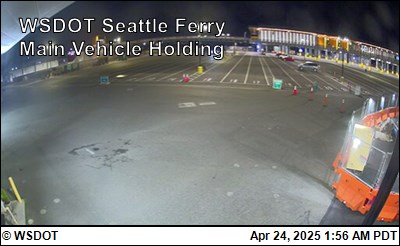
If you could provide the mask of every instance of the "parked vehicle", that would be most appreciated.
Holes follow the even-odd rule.
[[[290,56],[286,56],[288,57],[283,58],[283,60],[288,61],[295,61],[294,57]]]
[[[308,70],[316,72],[320,70],[320,65],[316,63],[312,62],[306,62],[298,65],[298,69],[301,71],[306,70]]]

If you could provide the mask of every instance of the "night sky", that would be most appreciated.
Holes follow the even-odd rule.
[[[75,2],[53,17],[61,17],[65,19],[91,17],[96,17],[95,28],[91,34],[79,33],[45,34],[37,33],[28,35],[24,40],[33,40],[46,43],[49,39],[62,44],[70,43],[72,39],[79,41],[83,40],[92,41],[96,34],[101,34],[102,18],[112,18],[115,22],[120,21],[124,22],[137,21],[141,18],[157,18],[157,20],[167,22],[170,29],[174,29],[174,20],[178,17],[184,17],[191,21],[226,21],[224,32],[237,36],[243,36],[244,32],[248,32],[248,26],[278,27],[336,35],[381,46],[399,52],[399,3],[394,1],[390,2],[381,1],[369,2],[362,1],[352,2],[342,2],[338,1],[326,2],[299,2],[295,1],[285,2],[205,2],[140,2],[93,1],[89,2]],[[148,34],[133,34],[129,33],[121,34],[109,34],[110,39],[120,36],[125,40],[131,40],[149,37]],[[163,34],[150,35],[152,37],[177,35],[171,32]],[[14,47],[9,53],[20,52]],[[179,35],[186,35],[189,33],[182,33]]]

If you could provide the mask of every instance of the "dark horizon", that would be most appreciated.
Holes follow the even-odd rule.
[[[233,36],[249,36],[248,27],[252,26],[285,28],[331,35],[336,35],[386,48],[398,53],[399,41],[399,3],[394,1],[378,2],[295,2],[291,1],[283,2],[227,2],[223,1],[211,2],[138,2],[104,1],[93,3],[94,2],[75,2],[52,17],[67,19],[75,18],[96,17],[91,34],[66,32],[58,34],[43,34],[39,32],[29,34],[23,40],[28,41],[32,40],[38,43],[46,43],[50,40],[66,45],[72,40],[79,40],[92,41],[96,33],[101,35],[102,19],[109,17],[116,22],[120,21],[126,23],[140,19],[155,18],[159,21],[166,21],[171,27],[175,18],[184,17],[191,21],[226,21],[224,32],[229,33]],[[123,39],[130,40],[151,37],[171,36],[176,34],[169,27],[169,32],[165,33],[148,34],[116,33],[108,34],[110,38],[119,36]],[[6,61],[14,60],[15,56],[19,55],[19,46],[16,45],[7,52],[1,56]],[[179,35],[192,35],[184,32]]]

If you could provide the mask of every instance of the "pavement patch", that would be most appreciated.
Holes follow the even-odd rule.
[[[115,141],[109,141],[106,143],[99,143],[86,145],[82,147],[76,148],[68,152],[80,159],[79,163],[85,163],[86,166],[96,169],[100,169],[105,167],[109,167],[111,169],[117,164],[132,162],[132,159],[127,155],[130,150],[126,147],[129,145],[133,148],[138,147],[131,145],[131,139],[119,139]],[[90,149],[87,147],[91,147]]]

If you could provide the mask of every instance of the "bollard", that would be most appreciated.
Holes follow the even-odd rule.
[[[314,96],[313,91],[313,87],[311,87],[310,90],[308,100],[311,101],[313,100]]]
[[[313,88],[314,86],[313,91],[317,92],[318,88],[318,83],[315,81],[314,80],[313,86]]]
[[[18,202],[21,203],[22,201],[18,191],[12,178],[13,177],[10,177],[8,178],[13,191],[16,197]]]
[[[342,100],[339,111],[341,112],[339,113],[344,113],[345,111],[345,99],[342,99]]]
[[[323,105],[324,107],[328,106],[328,94],[325,94],[325,96],[323,100]]]
[[[293,95],[297,95],[297,88],[298,87],[294,86],[293,93]]]
[[[203,66],[198,66],[197,71],[198,74],[202,74],[204,70]]]

